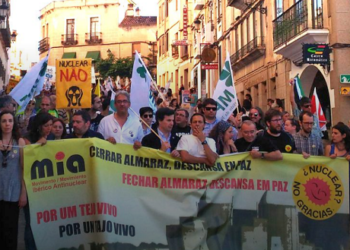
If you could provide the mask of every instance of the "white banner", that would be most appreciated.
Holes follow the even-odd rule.
[[[238,104],[236,92],[234,84],[233,76],[229,53],[227,52],[226,60],[223,68],[220,74],[220,78],[217,84],[216,88],[214,92],[213,99],[217,101],[218,105],[217,115],[217,119],[223,120],[227,120],[234,110],[237,108]]]

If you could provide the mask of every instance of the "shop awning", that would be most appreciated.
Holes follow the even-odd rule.
[[[94,61],[97,61],[100,57],[100,51],[88,51],[86,55],[86,58],[90,58]]]
[[[65,52],[62,57],[62,59],[72,59],[76,58],[76,52]]]

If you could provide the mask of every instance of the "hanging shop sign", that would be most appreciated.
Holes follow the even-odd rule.
[[[330,49],[328,44],[303,44],[303,63],[314,64],[329,65],[330,63]]]

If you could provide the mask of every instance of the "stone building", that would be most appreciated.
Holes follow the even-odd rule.
[[[7,85],[8,81],[9,81],[10,69],[10,62],[9,60],[10,52],[9,48],[11,47],[11,33],[9,24],[10,8],[10,0],[3,0],[1,5],[0,6],[0,89],[3,89],[3,86]]]
[[[40,10],[41,30],[42,39],[39,43],[39,51],[41,59],[46,56],[48,49],[51,48],[49,62],[48,64],[54,66],[56,59],[67,58],[92,58],[94,63],[98,58],[107,58],[109,52],[112,52],[117,58],[132,57],[136,49],[142,56],[153,57],[152,63],[156,64],[156,35],[157,27],[156,23],[157,17],[153,16],[141,16],[138,8],[134,9],[134,4],[128,4],[125,13],[122,8],[119,0],[65,0],[61,1],[54,1]]]
[[[348,75],[349,79],[342,80],[350,83],[350,37],[348,16],[350,9],[350,2],[346,0],[230,0],[192,0],[185,1],[159,0],[160,16],[165,14],[164,23],[159,17],[158,30],[158,46],[164,46],[160,36],[168,31],[169,37],[166,48],[170,47],[172,40],[177,39],[175,30],[183,33],[183,16],[175,11],[174,5],[188,5],[188,23],[187,27],[188,39],[188,57],[183,60],[171,58],[170,52],[158,55],[163,66],[159,66],[158,82],[163,85],[178,66],[185,66],[189,71],[180,72],[175,80],[182,77],[186,79],[185,87],[196,86],[200,97],[212,96],[228,51],[230,57],[238,99],[242,102],[245,94],[250,94],[253,99],[253,105],[257,105],[266,110],[268,98],[281,100],[285,109],[291,112],[290,95],[291,88],[288,80],[299,75],[305,95],[311,97],[315,88],[319,97],[324,112],[328,121],[334,124],[339,121],[348,122],[350,116],[348,111],[350,107],[350,91],[341,91],[341,87],[347,87],[347,83],[341,83],[340,75]],[[330,65],[304,63],[302,59],[302,44],[325,44],[330,46]],[[209,48],[213,50],[216,56],[212,63],[205,62],[204,48]],[[218,69],[203,69],[203,65],[218,63]],[[168,12],[163,12],[163,6],[169,8]],[[182,49],[181,45],[176,48]]]

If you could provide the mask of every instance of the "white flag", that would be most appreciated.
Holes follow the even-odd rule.
[[[134,111],[138,113],[141,107],[149,107],[150,105],[150,99],[149,101],[150,93],[150,89],[151,81],[150,76],[146,67],[145,67],[141,57],[140,56],[136,50],[135,54],[135,58],[133,66],[132,79],[131,89],[130,93],[131,103],[131,107]]]
[[[27,105],[31,99],[35,96],[39,95],[43,88],[49,55],[49,52],[48,55],[38,63],[34,66],[31,69],[24,77],[9,94],[18,104],[21,108],[16,112],[20,113],[24,111]]]
[[[224,67],[220,74],[220,78],[217,84],[216,88],[214,92],[213,99],[217,101],[218,106],[217,115],[217,119],[226,121],[235,109],[237,108],[238,104],[236,92],[234,84],[233,75],[231,66],[229,53],[227,51],[227,55]]]

